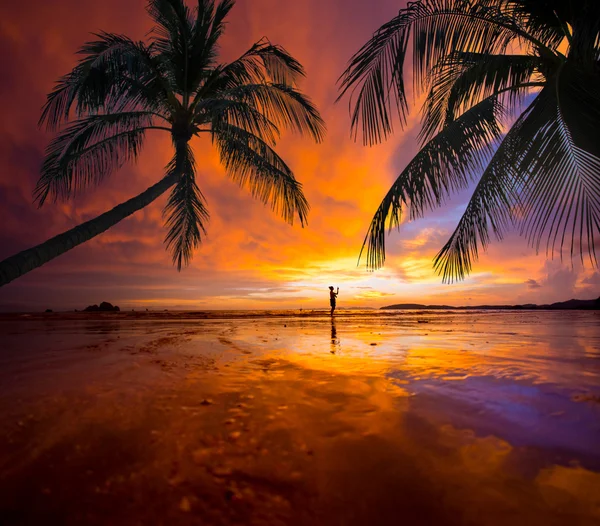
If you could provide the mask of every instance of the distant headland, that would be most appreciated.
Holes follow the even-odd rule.
[[[566,301],[540,305],[534,304],[512,305],[488,305],[466,306],[434,305],[426,305],[409,303],[405,304],[397,304],[381,307],[381,310],[412,310],[416,309],[423,310],[600,310],[600,297],[593,300],[581,300],[573,299]]]

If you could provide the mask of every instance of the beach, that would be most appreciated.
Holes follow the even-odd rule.
[[[323,312],[157,312],[13,314],[0,316],[0,524],[20,524],[377,525],[406,524],[465,525],[596,525],[600,519],[600,318],[598,311],[515,312],[341,311],[332,318]]]

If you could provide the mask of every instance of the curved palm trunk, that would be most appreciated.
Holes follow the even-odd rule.
[[[72,229],[52,238],[37,246],[23,251],[0,262],[0,287],[57,257],[71,249],[85,242],[107,230],[122,220],[151,203],[177,182],[177,174],[170,174],[140,194],[117,206],[111,210],[91,220],[77,226]]]

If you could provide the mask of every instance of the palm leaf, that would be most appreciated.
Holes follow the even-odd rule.
[[[502,239],[506,229],[515,222],[515,210],[520,204],[519,193],[524,183],[523,178],[515,166],[515,159],[522,155],[523,137],[523,128],[536,106],[536,98],[522,114],[502,141],[480,178],[466,209],[451,237],[434,259],[434,268],[443,278],[444,283],[462,279],[471,271],[473,263],[478,257],[480,245],[484,251],[490,240],[490,227],[498,239]]]
[[[141,149],[146,130],[151,126],[154,115],[149,112],[129,112],[104,115],[95,115],[75,121],[59,134],[48,146],[40,177],[34,192],[35,198],[41,206],[49,196],[59,199],[67,199],[90,185],[97,184],[128,161],[136,158]]]
[[[524,27],[528,33],[534,36],[555,52],[558,52],[559,47],[565,38],[568,31],[567,24],[572,23],[572,15],[569,3],[561,0],[510,0],[505,2],[503,8],[507,15],[512,16],[520,26]]]
[[[581,0],[578,2],[570,2],[571,14],[572,38],[570,39],[569,58],[582,64],[590,65],[593,64],[592,69],[598,70],[598,62],[600,54],[600,4],[594,0]]]
[[[183,54],[185,49],[188,47],[192,36],[192,29],[194,25],[194,21],[191,13],[184,0],[149,0],[147,6],[147,11],[157,25],[153,29],[154,41],[158,44],[162,51],[175,51]]]
[[[60,79],[55,88],[48,96],[42,112],[39,125],[46,124],[48,129],[55,129],[68,119],[74,104],[76,115],[82,116],[99,112],[124,111],[128,109],[143,109],[165,115],[172,101],[161,79],[161,73],[151,56],[151,50],[142,43],[135,42],[125,36],[106,33],[97,34],[98,40],[87,43],[77,52],[84,56],[76,67],[71,72]]]
[[[243,85],[220,92],[219,96],[224,99],[243,102],[259,111],[279,129],[289,129],[310,136],[317,142],[322,142],[325,132],[325,125],[316,108],[309,98],[293,87],[282,84],[264,83],[266,84],[257,84]]]
[[[571,257],[578,252],[582,258],[587,252],[592,262],[596,263],[595,238],[600,230],[600,158],[596,154],[599,150],[597,145],[590,151],[581,147],[577,140],[585,129],[589,129],[588,116],[598,110],[599,101],[593,106],[586,107],[587,115],[573,115],[574,108],[585,106],[585,101],[568,100],[571,89],[561,89],[560,74],[555,89],[545,88],[536,112],[523,130],[523,136],[529,138],[529,142],[523,147],[523,155],[517,168],[528,175],[523,190],[524,219],[522,232],[538,251],[542,241],[546,239],[546,254],[552,254],[557,250],[562,258],[565,243],[570,244]]]
[[[432,71],[431,87],[423,108],[422,128],[419,137],[422,142],[426,142],[464,110],[480,101],[493,95],[508,94],[508,100],[504,99],[507,114],[511,112],[524,95],[534,86],[544,86],[538,72],[542,62],[538,57],[526,55],[501,55],[455,52],[441,61]],[[538,82],[534,81],[538,76]]]
[[[214,99],[205,99],[195,106],[195,123],[199,128],[209,124],[211,129],[219,129],[224,125],[230,125],[242,128],[250,133],[259,137],[264,141],[268,142],[271,146],[275,145],[277,140],[280,136],[280,131],[277,125],[269,120],[262,112],[246,102],[218,98]]]
[[[209,214],[205,204],[205,199],[195,181],[195,163],[191,148],[187,144],[183,146],[176,146],[176,155],[167,167],[167,176],[172,174],[178,176],[178,181],[171,193],[164,210],[164,214],[169,231],[165,239],[168,248],[172,253],[173,262],[180,271],[183,266],[187,266],[191,260],[194,249],[198,247],[201,241],[201,235],[206,233],[205,225],[209,219]]]
[[[234,87],[240,84],[247,84],[269,82],[291,86],[295,86],[299,78],[305,76],[305,71],[301,64],[282,47],[271,43],[268,38],[264,37],[257,42],[243,55],[238,59],[225,67],[221,75],[227,82],[224,87]]]
[[[271,206],[272,210],[292,225],[296,215],[303,227],[306,222],[309,206],[302,191],[302,186],[295,178],[291,170],[272,148],[258,137],[240,128],[226,124],[212,135],[220,154],[221,160],[231,178],[241,186],[249,189],[252,196]]]
[[[393,113],[399,115],[400,125],[404,124],[408,110],[404,76],[404,66],[410,42],[413,50],[413,74],[416,91],[423,89],[428,83],[428,72],[445,57],[456,51],[501,54],[513,40],[528,37],[527,33],[500,10],[498,1],[439,0],[412,2],[393,19],[379,28],[368,42],[352,57],[348,66],[340,78],[340,99],[350,91],[357,92],[356,100],[349,99],[354,106],[352,113],[352,129],[355,137],[361,124],[364,143],[371,145],[387,138],[393,131]]]
[[[180,95],[185,96],[189,94],[189,84],[191,80],[191,45],[194,21],[191,12],[183,0],[149,0],[147,7],[148,12],[157,24],[152,31],[151,45],[158,55],[158,59],[163,66],[171,88],[175,92]]]
[[[379,206],[373,218],[361,251],[367,246],[367,266],[372,269],[380,268],[385,262],[385,244],[386,224],[390,229],[400,225],[403,206],[408,207],[409,219],[421,217],[426,210],[440,206],[447,196],[460,189],[466,188],[477,170],[482,170],[487,160],[491,157],[494,147],[501,136],[501,132],[498,121],[503,115],[503,109],[496,97],[489,97],[471,108],[449,124],[427,143],[411,161],[399,176]]]
[[[569,127],[565,118],[577,103],[585,104],[586,100],[570,101],[567,91],[546,87],[536,98],[513,126],[484,173],[454,233],[435,259],[434,266],[446,282],[461,279],[471,271],[473,261],[477,260],[479,244],[485,250],[489,241],[489,229],[501,240],[508,225],[515,219],[520,218],[521,232],[538,251],[542,242],[546,239],[546,254],[562,253],[565,243],[570,244],[571,258],[577,252],[583,257],[587,252],[593,264],[597,264],[595,238],[600,230],[600,158],[578,146],[574,140],[573,128]],[[580,114],[578,121],[587,122],[587,117]],[[593,115],[594,105],[588,108]]]
[[[193,68],[194,74],[190,80],[190,88],[197,85],[204,73],[206,69],[213,65],[216,59],[218,52],[218,42],[224,31],[225,27],[224,21],[227,16],[235,4],[235,0],[222,0],[217,4],[212,0],[198,0],[195,12],[195,22],[192,31],[192,35],[190,43],[190,61]]]
[[[196,93],[192,106],[193,109],[204,100],[218,97],[218,93],[244,85],[276,83],[294,87],[299,77],[304,76],[304,70],[300,63],[293,58],[285,49],[280,46],[272,45],[268,39],[263,38],[252,46],[249,50],[236,60],[228,64],[216,67],[212,70]]]
[[[600,70],[590,70],[585,67],[586,64],[579,64],[565,63],[561,69],[555,80],[555,87],[560,108],[561,116],[569,130],[574,144],[579,148],[588,152],[596,157],[600,157],[600,142],[597,138],[597,134],[600,123]],[[600,48],[600,41],[597,46]]]

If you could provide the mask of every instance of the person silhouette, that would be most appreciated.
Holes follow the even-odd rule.
[[[336,292],[334,292],[333,287],[333,286],[329,286],[330,292],[330,302],[331,310],[330,315],[333,315],[334,311],[336,307],[336,303],[337,297],[339,293],[339,287],[338,287]]]

